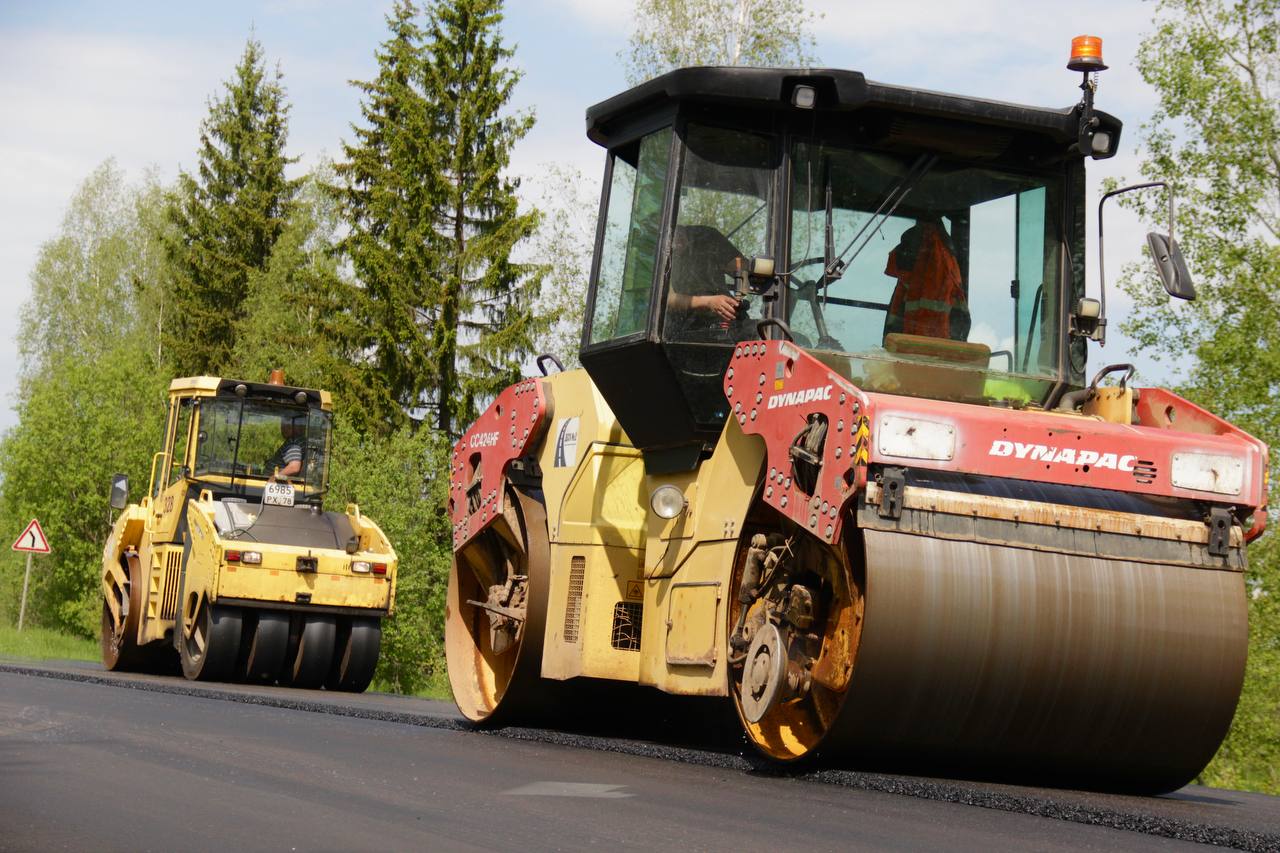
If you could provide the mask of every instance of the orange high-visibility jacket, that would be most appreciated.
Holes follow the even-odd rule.
[[[903,234],[902,240],[889,256],[885,274],[899,280],[890,302],[886,330],[940,338],[951,338],[951,313],[953,308],[967,309],[959,266],[947,243],[945,232],[937,223],[924,222],[916,225]]]

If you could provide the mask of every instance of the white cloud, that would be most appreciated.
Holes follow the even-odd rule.
[[[594,31],[625,35],[629,33],[634,11],[634,3],[630,0],[540,0],[545,5],[571,16]]]

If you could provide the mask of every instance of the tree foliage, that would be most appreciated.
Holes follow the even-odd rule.
[[[366,294],[343,272],[333,248],[341,224],[335,202],[324,182],[327,176],[308,177],[295,201],[289,221],[277,241],[264,269],[249,274],[243,316],[236,325],[236,347],[226,374],[263,381],[273,368],[282,368],[289,383],[331,391],[347,429],[380,431],[384,424],[377,416],[391,405],[382,383],[368,381],[369,366],[361,347],[366,332],[358,317],[367,315]]]
[[[144,296],[157,288],[159,246],[144,224],[161,204],[159,188],[127,188],[123,176],[109,160],[87,178],[73,199],[58,234],[43,245],[31,278],[32,293],[23,313],[33,321],[25,325],[20,342],[23,367],[17,423],[0,442],[0,528],[20,531],[30,518],[39,517],[52,546],[52,554],[36,560],[29,612],[36,623],[88,636],[96,630],[101,597],[97,584],[107,527],[109,480],[114,472],[128,473],[136,493],[145,488],[151,453],[161,433],[165,382],[154,356],[151,316]],[[0,571],[4,605],[16,608],[21,582],[20,560],[11,554]]]
[[[361,436],[353,430],[337,430],[328,499],[329,508],[340,512],[348,502],[358,503],[361,512],[376,520],[395,548],[399,559],[395,615],[384,622],[382,650],[376,680],[380,688],[413,693],[433,686],[439,693],[448,681],[443,666],[443,612],[448,573],[452,558],[450,521],[444,510],[448,495],[449,443],[428,430],[401,429],[385,437]]]
[[[440,237],[435,265],[438,276],[432,338],[435,424],[444,434],[455,434],[477,417],[480,406],[520,377],[523,363],[531,354],[541,323],[533,311],[538,287],[538,268],[512,260],[513,248],[533,234],[539,217],[536,212],[518,210],[517,180],[507,175],[512,147],[534,126],[533,113],[509,115],[510,96],[521,75],[508,64],[513,55],[500,38],[502,0],[453,0],[435,3],[428,13],[425,96],[434,103],[432,154],[442,196],[436,224]]]
[[[537,351],[554,354],[568,369],[579,366],[578,354],[582,334],[600,191],[598,178],[590,180],[574,167],[561,162],[543,165],[536,187],[536,206],[543,216],[530,244],[531,260],[542,269],[542,278],[538,302],[539,310],[550,320],[538,338]]]
[[[168,243],[172,296],[164,317],[163,334],[166,356],[180,375],[218,374],[231,362],[251,273],[263,270],[289,217],[298,182],[285,177],[288,106],[279,69],[269,76],[261,44],[250,38],[223,95],[209,103],[209,114],[201,125],[197,174],[180,173],[168,214],[174,227]]]
[[[506,175],[512,147],[532,127],[532,115],[509,115],[508,103],[520,73],[508,66],[512,52],[503,45],[498,28],[502,19],[499,0],[460,0],[433,3],[423,12],[401,0],[387,19],[391,35],[378,52],[379,74],[373,81],[355,83],[361,89],[363,125],[355,126],[356,142],[344,145],[346,161],[336,166],[341,183],[337,191],[351,231],[341,244],[369,298],[368,344],[376,374],[402,412],[426,409],[437,428],[453,433],[475,417],[477,406],[518,377],[539,325],[532,309],[537,269],[511,260],[512,249],[534,231],[536,214],[518,210],[515,181]]]
[[[1140,72],[1161,98],[1145,129],[1144,176],[1174,184],[1180,201],[1175,232],[1197,281],[1198,297],[1193,303],[1170,303],[1154,278],[1131,272],[1124,284],[1138,306],[1124,327],[1143,350],[1188,362],[1178,391],[1276,447],[1280,446],[1280,2],[1273,0],[1159,0],[1155,31],[1144,40],[1137,57]],[[1205,775],[1206,781],[1280,792],[1280,654],[1275,640],[1280,633],[1280,549],[1265,539],[1251,548],[1249,573],[1251,646],[1245,689],[1229,739]],[[1154,196],[1138,203],[1147,219],[1161,229],[1167,214],[1163,199]],[[1272,474],[1280,472],[1273,453]]]
[[[806,8],[805,0],[637,0],[634,24],[628,51],[620,56],[625,62],[628,82],[635,85],[678,67],[705,65],[734,66],[806,66],[814,64],[816,43],[810,28],[818,18]]]
[[[365,334],[358,342],[369,358],[368,382],[382,389],[376,418],[392,427],[404,424],[406,412],[419,406],[432,380],[427,306],[434,271],[428,246],[436,241],[434,171],[426,150],[431,143],[430,106],[420,92],[422,31],[417,22],[419,11],[410,1],[400,0],[386,19],[390,34],[375,53],[379,74],[371,81],[352,81],[362,94],[360,109],[363,123],[351,125],[356,141],[343,144],[345,160],[335,165],[338,181],[334,188],[348,232],[338,249],[349,259],[365,298],[354,309]]]

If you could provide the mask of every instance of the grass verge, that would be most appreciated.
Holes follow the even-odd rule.
[[[15,626],[0,624],[0,656],[4,657],[47,660],[51,659],[96,661],[100,659],[99,642],[48,629],[25,626],[20,633]]]

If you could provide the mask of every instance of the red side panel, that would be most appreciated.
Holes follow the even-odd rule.
[[[864,392],[794,344],[780,341],[740,342],[724,379],[725,394],[744,433],[760,435],[766,443],[768,466],[763,492],[765,502],[826,542],[839,539],[844,506],[866,482],[867,463],[967,473],[1194,500],[1258,510],[1248,538],[1256,537],[1265,523],[1267,448],[1262,442],[1204,410],[1162,389],[1141,389],[1138,409],[1141,425],[1112,424],[1092,418]],[[791,448],[812,413],[822,413],[829,422],[819,479],[811,496],[795,484]],[[1229,486],[1212,492],[1190,487],[1175,472],[1180,457],[1184,470],[1197,459],[1221,460],[1232,472]]]
[[[527,379],[505,389],[456,444],[452,454],[449,506],[453,528],[453,546],[455,551],[466,545],[504,510],[505,497],[504,480],[511,461],[522,457],[539,441],[548,421],[548,396],[541,380]]]
[[[739,343],[725,378],[725,394],[744,433],[761,435],[767,446],[767,467],[763,498],[765,502],[826,542],[839,541],[845,505],[864,484],[869,449],[868,396],[795,345],[780,340]],[[813,495],[805,494],[793,480],[790,446],[806,425],[806,415],[816,412],[826,416],[828,425],[820,476]]]
[[[873,410],[871,429],[878,436],[871,450],[871,461],[891,465],[982,474],[993,476],[1211,502],[1246,507],[1265,506],[1264,483],[1266,445],[1218,418],[1217,432],[1110,423],[1086,417],[1074,417],[1027,410],[1022,411],[874,393],[869,395]],[[1184,454],[1206,454],[1239,461],[1238,488],[1228,492],[1207,492],[1175,484],[1175,458]],[[949,458],[922,459],[917,456],[895,455],[887,426],[893,418],[899,423],[917,421],[951,430],[955,438]],[[1157,389],[1142,389],[1140,398],[1182,399]]]
[[[1268,449],[1264,442],[1245,433],[1228,422],[1193,403],[1167,390],[1158,388],[1141,388],[1136,405],[1138,416],[1144,425],[1171,430],[1212,435],[1235,435],[1256,445],[1263,461],[1261,505],[1254,513],[1254,523],[1246,532],[1246,539],[1253,540],[1265,530],[1268,515],[1267,511],[1269,478],[1267,466],[1269,459]]]

